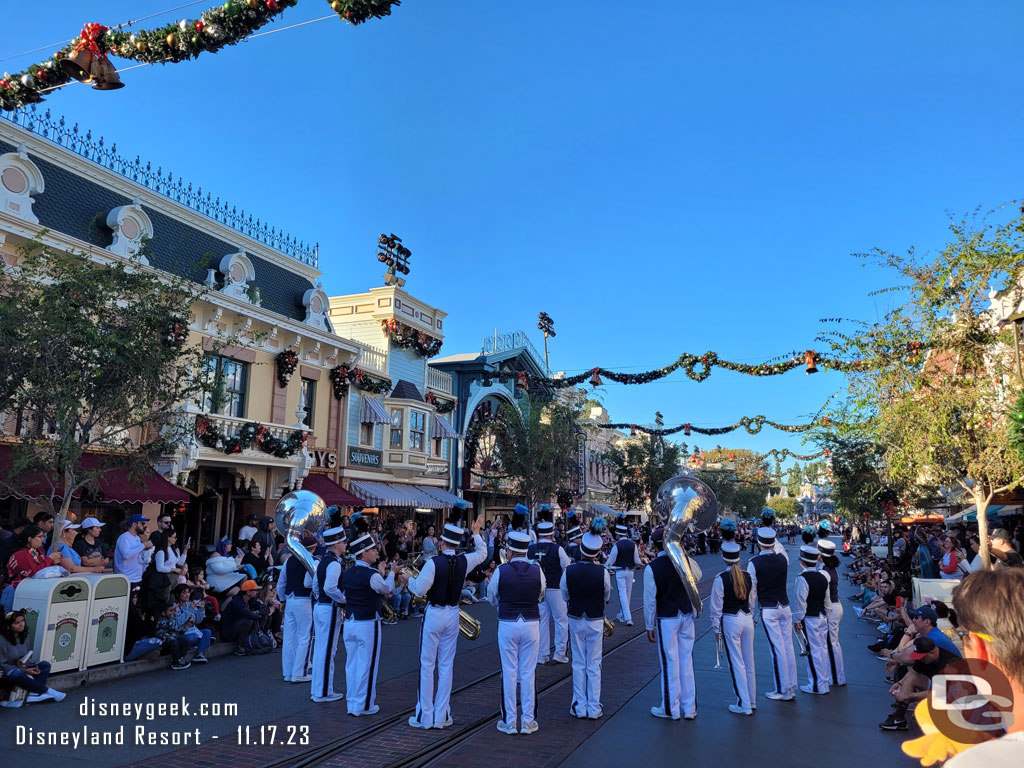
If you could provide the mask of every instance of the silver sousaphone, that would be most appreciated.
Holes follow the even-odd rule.
[[[305,532],[317,537],[324,529],[328,521],[328,506],[320,496],[308,490],[300,490],[289,493],[280,500],[275,511],[275,521],[277,528],[285,537],[286,547],[315,579],[316,566],[311,554],[301,543],[302,536]]]
[[[662,484],[655,497],[655,507],[664,525],[664,549],[681,579],[692,604],[695,618],[701,616],[702,606],[698,585],[701,574],[699,566],[687,555],[682,542],[685,534],[691,532],[708,531],[718,517],[718,501],[710,487],[698,479],[687,474],[678,474]]]

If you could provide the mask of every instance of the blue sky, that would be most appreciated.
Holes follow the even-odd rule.
[[[600,0],[516,3],[469,0],[408,0],[389,18],[355,28],[332,19],[260,38],[196,61],[125,72],[126,89],[102,93],[77,84],[50,95],[45,106],[136,154],[305,239],[320,242],[325,288],[334,295],[381,284],[374,243],[379,232],[395,231],[413,251],[410,291],[449,312],[444,353],[472,351],[495,329],[535,331],[537,311],[547,311],[556,321],[551,367],[572,373],[598,365],[635,372],[664,365],[685,351],[753,362],[813,344],[822,317],[874,318],[888,306],[867,293],[892,281],[850,255],[873,248],[934,248],[944,241],[947,214],[993,207],[1018,197],[1024,172],[1020,91],[1022,7],[1018,2],[698,3],[669,0],[630,4]],[[844,384],[838,373],[755,378],[718,369],[699,385],[679,373],[660,383],[598,390],[615,421],[647,422],[661,409],[668,424],[722,425],[759,412],[781,423],[802,421]],[[114,24],[179,4],[168,0],[109,0],[84,15],[81,2],[51,0],[44,15],[31,3],[5,3],[0,57],[72,37],[87,20]],[[691,440],[689,445],[800,449],[799,438],[765,429],[761,434]],[[270,30],[330,13],[322,0],[299,0]],[[41,56],[0,61],[0,69],[16,71]],[[152,21],[198,15],[207,2]]]

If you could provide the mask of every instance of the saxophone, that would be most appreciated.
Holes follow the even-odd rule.
[[[459,610],[459,633],[465,638],[469,640],[475,640],[479,638],[481,630],[481,623],[461,608]],[[402,575],[407,581],[411,578],[418,578],[420,574],[420,565],[422,560],[422,556],[413,563],[405,565],[402,571]],[[426,599],[422,597],[413,597],[413,604],[425,605]]]

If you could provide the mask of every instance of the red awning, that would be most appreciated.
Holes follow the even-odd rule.
[[[367,503],[336,483],[326,475],[310,473],[303,481],[302,486],[303,490],[308,490],[320,496],[329,505],[349,507],[365,507]]]
[[[103,471],[98,483],[101,498],[105,501],[123,503],[147,502],[168,503],[187,502],[190,498],[187,492],[171,483],[151,469],[140,478],[133,480],[127,468],[117,467],[104,470],[104,462],[110,458],[95,454],[86,454],[82,459],[82,469],[88,471]],[[1,495],[12,495],[24,498],[49,497],[51,487],[45,478],[36,473],[19,479],[15,484],[15,488]],[[2,445],[0,449],[0,474],[7,475],[13,459],[11,445]],[[56,496],[63,496],[63,483],[56,490]],[[80,496],[80,490],[74,496]]]

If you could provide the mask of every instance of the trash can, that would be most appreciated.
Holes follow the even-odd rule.
[[[91,589],[89,583],[78,575],[61,578],[25,579],[16,588],[13,607],[26,610],[26,623],[32,647],[34,661],[49,661],[53,673],[79,669],[82,659],[85,635],[88,622]]]
[[[81,669],[107,663],[122,661],[130,593],[130,585],[127,577],[120,574],[105,573],[81,574],[90,584],[91,596],[88,612],[88,621],[84,649],[82,655]]]

